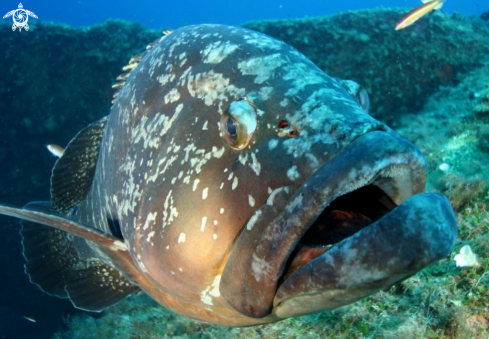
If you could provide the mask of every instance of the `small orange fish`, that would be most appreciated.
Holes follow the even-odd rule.
[[[434,10],[440,10],[445,0],[422,0],[423,3],[424,4],[414,9],[401,18],[399,22],[396,25],[395,30],[399,30],[411,25],[412,24],[425,15],[432,12]]]

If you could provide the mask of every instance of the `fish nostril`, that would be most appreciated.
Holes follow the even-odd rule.
[[[291,125],[290,124],[287,120],[282,120],[278,123],[277,130],[279,136],[284,137],[296,138],[300,134],[298,129]]]

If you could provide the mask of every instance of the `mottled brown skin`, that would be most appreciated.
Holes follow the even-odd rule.
[[[27,211],[15,212],[0,208],[0,212],[40,222],[82,236],[93,251],[93,257],[119,269],[128,280],[170,310],[197,320],[228,326],[242,326],[260,324],[340,306],[360,299],[411,275],[448,254],[456,236],[455,219],[446,199],[436,195],[423,194],[426,179],[424,158],[414,146],[368,115],[339,81],[328,76],[292,47],[261,34],[240,28],[216,25],[196,25],[182,28],[165,37],[143,58],[122,87],[105,126],[96,171],[90,192],[70,217],[75,223],[97,229],[108,236],[102,241],[38,218]],[[368,185],[379,187],[393,206],[400,205],[388,214],[390,223],[384,230],[381,218],[361,227],[359,232],[324,250],[304,247],[310,255],[298,256],[296,268],[286,267],[289,260],[293,260],[302,236],[328,206],[338,197]],[[240,148],[229,142],[232,128],[226,116],[233,116],[239,137],[245,127],[251,139]],[[415,250],[395,251],[392,242],[416,239],[419,245]],[[385,256],[367,252],[368,246],[383,246],[372,234],[381,234],[387,243]],[[111,234],[109,219],[119,223],[123,239],[116,239]],[[422,235],[433,227],[440,232],[427,239]],[[428,217],[416,223],[413,217],[426,213]],[[246,107],[255,113],[247,116]]]

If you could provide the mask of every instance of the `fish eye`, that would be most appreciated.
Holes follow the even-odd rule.
[[[356,96],[357,100],[362,108],[366,111],[370,110],[369,109],[370,103],[368,92],[364,89],[362,88],[361,87]]]
[[[220,125],[220,129],[227,143],[234,149],[239,150],[245,148],[249,143],[257,127],[257,109],[253,102],[247,98],[242,98],[242,99],[232,102],[221,117]]]
[[[370,104],[369,96],[367,91],[364,88],[354,81],[350,80],[340,80],[340,81],[343,86],[349,93],[349,94],[353,96],[357,102],[362,108],[363,109],[368,112]]]

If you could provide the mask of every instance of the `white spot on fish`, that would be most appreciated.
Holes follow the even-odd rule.
[[[278,140],[276,139],[271,139],[268,144],[269,148],[269,150],[273,150],[278,144]]]
[[[228,41],[224,42],[220,41],[217,41],[209,45],[200,52],[203,58],[202,61],[206,63],[216,64],[222,62],[225,58],[236,50],[239,46],[231,43]]]
[[[208,121],[205,121],[204,126],[203,124],[202,130],[208,130],[207,124],[208,126]]]
[[[287,176],[289,179],[294,181],[300,177],[298,170],[297,171],[297,166],[293,165],[287,172]]]
[[[186,234],[184,233],[180,233],[178,240],[178,243],[184,243],[186,240]]]
[[[212,151],[212,156],[215,158],[221,158],[224,153],[225,149],[225,147],[223,147],[219,150],[218,151],[217,147],[213,146]]]
[[[200,181],[199,179],[195,179],[194,181],[192,190],[195,191],[196,191],[197,187],[197,185],[198,185]]]
[[[248,198],[250,206],[253,207],[255,206],[255,200],[252,195],[248,195]]]
[[[258,94],[261,101],[265,101],[269,99],[270,97],[271,92],[273,91],[273,87],[267,86],[261,88]]]
[[[261,164],[259,163],[255,154],[253,152],[251,155],[252,161],[249,165],[251,168],[255,173],[258,177],[260,174],[261,168]]]
[[[238,184],[238,178],[236,177],[234,177],[232,184],[232,190],[235,190],[237,188]]]
[[[217,240],[217,234],[214,233],[213,235],[213,239],[216,240]]]
[[[254,277],[257,282],[261,282],[260,281],[263,276],[269,276],[270,274],[271,268],[271,264],[266,260],[262,258],[260,258],[255,254],[253,254],[251,266],[253,274]]]
[[[119,240],[115,240],[110,248],[112,249],[110,250],[116,251],[120,250],[121,251],[127,251],[127,247],[125,243]]]
[[[239,154],[238,158],[239,162],[243,165],[246,165],[246,163],[248,159],[248,154],[246,153],[244,153]]]
[[[260,210],[258,210],[250,219],[247,224],[247,230],[252,230],[252,229],[254,226],[259,217],[262,215],[262,211]]]
[[[154,224],[155,219],[156,221],[157,212],[153,212],[155,213],[149,213],[146,219],[145,223],[143,227],[143,230],[146,230],[150,225],[153,226]]]
[[[196,75],[189,73],[187,77],[187,89],[190,95],[197,98],[202,99],[207,106],[212,106],[216,100],[223,101],[229,100],[230,97],[241,97],[245,95],[245,88],[237,88],[231,84],[229,78],[224,78],[222,74],[210,71],[196,74]]]
[[[212,297],[216,297],[216,298],[221,296],[219,291],[219,287],[221,278],[221,275],[217,275],[214,279],[213,283],[204,290],[201,294],[201,301],[206,304],[209,305],[213,305],[212,298]]]
[[[223,214],[224,212],[224,208],[220,208],[220,214]]]
[[[155,232],[156,231],[152,231],[149,233],[148,234],[146,241],[149,242],[150,242],[151,238],[154,236]]]
[[[172,88],[164,97],[164,101],[166,105],[167,104],[175,102],[179,100],[180,99],[180,95],[176,88]]]
[[[272,77],[275,70],[285,64],[286,62],[281,54],[278,53],[270,55],[252,58],[242,61],[238,63],[238,67],[243,75],[254,75],[256,76],[254,80],[255,84],[261,84],[268,80]]]
[[[204,232],[206,224],[207,219],[208,218],[204,216],[202,219],[201,224],[200,231],[203,232]]]
[[[202,199],[205,200],[208,196],[208,187],[207,187],[203,189],[202,194]]]

